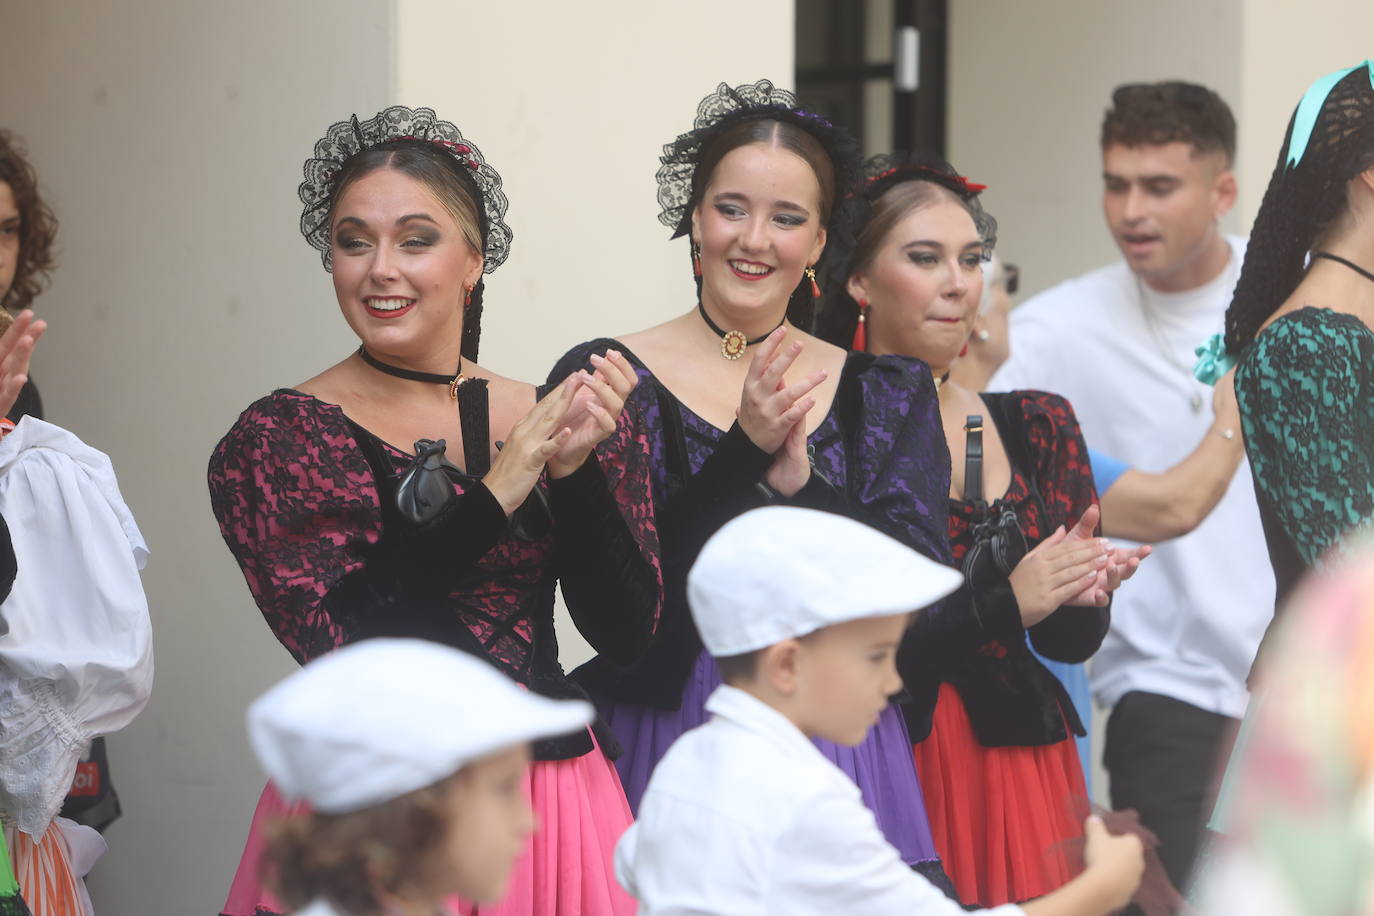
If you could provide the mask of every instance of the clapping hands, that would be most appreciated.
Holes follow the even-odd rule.
[[[757,447],[774,456],[774,462],[765,475],[765,483],[776,492],[791,497],[806,484],[810,476],[810,461],[807,449],[807,415],[817,402],[811,393],[829,374],[821,369],[789,385],[784,375],[802,352],[803,346],[799,341],[783,346],[787,331],[779,327],[762,343],[753,358],[742,391],[737,416],[740,427]]]
[[[548,462],[550,475],[554,478],[562,478],[574,472],[583,464],[594,448],[614,431],[626,400],[638,383],[638,377],[633,367],[621,352],[611,349],[603,356],[593,354],[590,358],[592,371],[582,370],[574,375],[575,393],[562,421],[570,434]]]

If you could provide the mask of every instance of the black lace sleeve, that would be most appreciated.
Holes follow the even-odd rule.
[[[1023,405],[1025,438],[1035,462],[1036,483],[1042,505],[1049,516],[1038,524],[1042,537],[1061,525],[1069,528],[1098,500],[1087,449],[1071,405],[1062,397],[1041,392],[1025,392]],[[1045,657],[1061,662],[1078,663],[1088,660],[1101,645],[1110,625],[1110,603],[1104,607],[1063,606],[1028,630],[1033,646]]]
[[[639,386],[631,394],[613,432],[578,471],[564,479],[551,482],[549,487],[555,546],[554,557],[569,615],[593,648],[615,664],[627,664],[640,656],[656,631],[664,597],[658,522],[654,509],[651,480],[652,448],[644,424],[647,372],[640,368]],[[549,390],[578,369],[587,368],[590,356],[614,348],[625,350],[617,341],[603,338],[577,346],[562,358],[551,371],[544,390]]]
[[[618,664],[629,664],[642,654],[654,634],[654,620],[649,610],[658,607],[660,582],[655,567],[645,560],[608,486],[598,458],[594,455],[566,479],[550,481],[550,505],[554,519],[554,559],[568,611],[580,633],[597,652]],[[601,532],[602,537],[589,537],[588,532]]]

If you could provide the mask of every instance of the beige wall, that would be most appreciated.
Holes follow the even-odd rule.
[[[722,80],[735,84],[766,78],[790,86],[793,69],[792,4],[786,0],[674,0],[470,5],[446,0],[402,0],[398,22],[397,101],[428,106],[459,124],[501,172],[510,203],[509,221],[515,234],[510,260],[488,279],[481,354],[483,365],[517,378],[542,380],[561,354],[580,341],[638,330],[683,312],[694,304],[685,239],[669,242],[670,231],[658,223],[656,171],[663,144],[691,126],[698,102]],[[577,664],[591,652],[560,611],[558,632],[565,665]],[[748,49],[719,32],[721,22],[730,22],[730,35],[749,35]],[[451,51],[453,36],[481,34],[481,44],[460,38],[461,54]]]
[[[485,3],[355,0],[160,0],[3,2],[0,24],[0,123],[25,137],[61,221],[62,266],[39,307],[52,324],[34,366],[51,416],[109,453],[154,554],[144,578],[154,617],[158,672],[153,698],[142,717],[110,742],[112,765],[127,814],[108,833],[112,848],[89,882],[100,914],[212,914],[222,902],[262,783],[242,735],[242,708],[293,664],[262,622],[210,515],[203,474],[211,448],[244,406],[276,386],[294,384],[347,354],[351,342],[316,254],[297,233],[301,163],[325,127],[351,112],[369,114],[392,102],[431,106],[470,133],[505,177],[516,238],[511,259],[490,281],[483,362],[516,377],[539,379],[568,347],[593,335],[629,331],[663,319],[691,305],[685,253],[656,221],[654,174],[661,145],[691,124],[697,101],[720,80],[792,79],[792,16],[789,2],[515,2]]]
[[[1244,35],[1238,151],[1238,173],[1241,189],[1239,209],[1243,226],[1251,225],[1275,165],[1289,118],[1306,88],[1316,79],[1328,73],[1374,57],[1374,4],[1366,0],[1324,0],[1299,7],[1283,0],[1248,0],[1244,20]]]
[[[108,452],[153,553],[144,579],[154,620],[157,680],[151,702],[138,721],[110,741],[111,763],[127,814],[108,833],[111,849],[90,884],[100,913],[206,914],[221,905],[261,783],[243,737],[242,710],[250,698],[292,666],[256,612],[210,515],[203,474],[211,448],[242,408],[275,385],[295,383],[326,364],[348,344],[318,260],[296,232],[301,162],[322,127],[345,112],[377,109],[392,95],[391,6],[371,0],[253,0],[228,4],[203,0],[64,0],[60,3],[8,3],[0,32],[0,107],[4,125],[24,136],[60,219],[61,262],[53,288],[37,303],[50,324],[34,366],[50,417]]]

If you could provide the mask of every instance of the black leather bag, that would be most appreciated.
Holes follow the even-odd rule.
[[[396,503],[401,516],[413,525],[422,526],[436,519],[448,504],[458,498],[452,481],[445,469],[446,439],[433,440],[421,439],[414,444],[415,459],[401,477],[396,494]]]

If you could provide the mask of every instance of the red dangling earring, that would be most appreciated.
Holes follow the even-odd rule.
[[[464,306],[466,307],[471,305],[473,287],[469,286],[464,286],[465,293],[464,302]]]
[[[816,274],[814,267],[807,267],[804,272],[805,276],[810,280],[812,295],[815,300],[821,298],[821,291],[817,283]]]
[[[861,352],[866,350],[866,312],[869,305],[868,300],[862,298],[858,300],[858,323],[854,333],[853,339],[852,350]]]
[[[691,253],[693,265],[693,276],[700,279],[702,275],[702,269],[700,257],[700,247],[694,240],[691,244]]]
[[[958,355],[961,358],[966,356],[968,352],[969,347],[966,341],[961,349]]]

